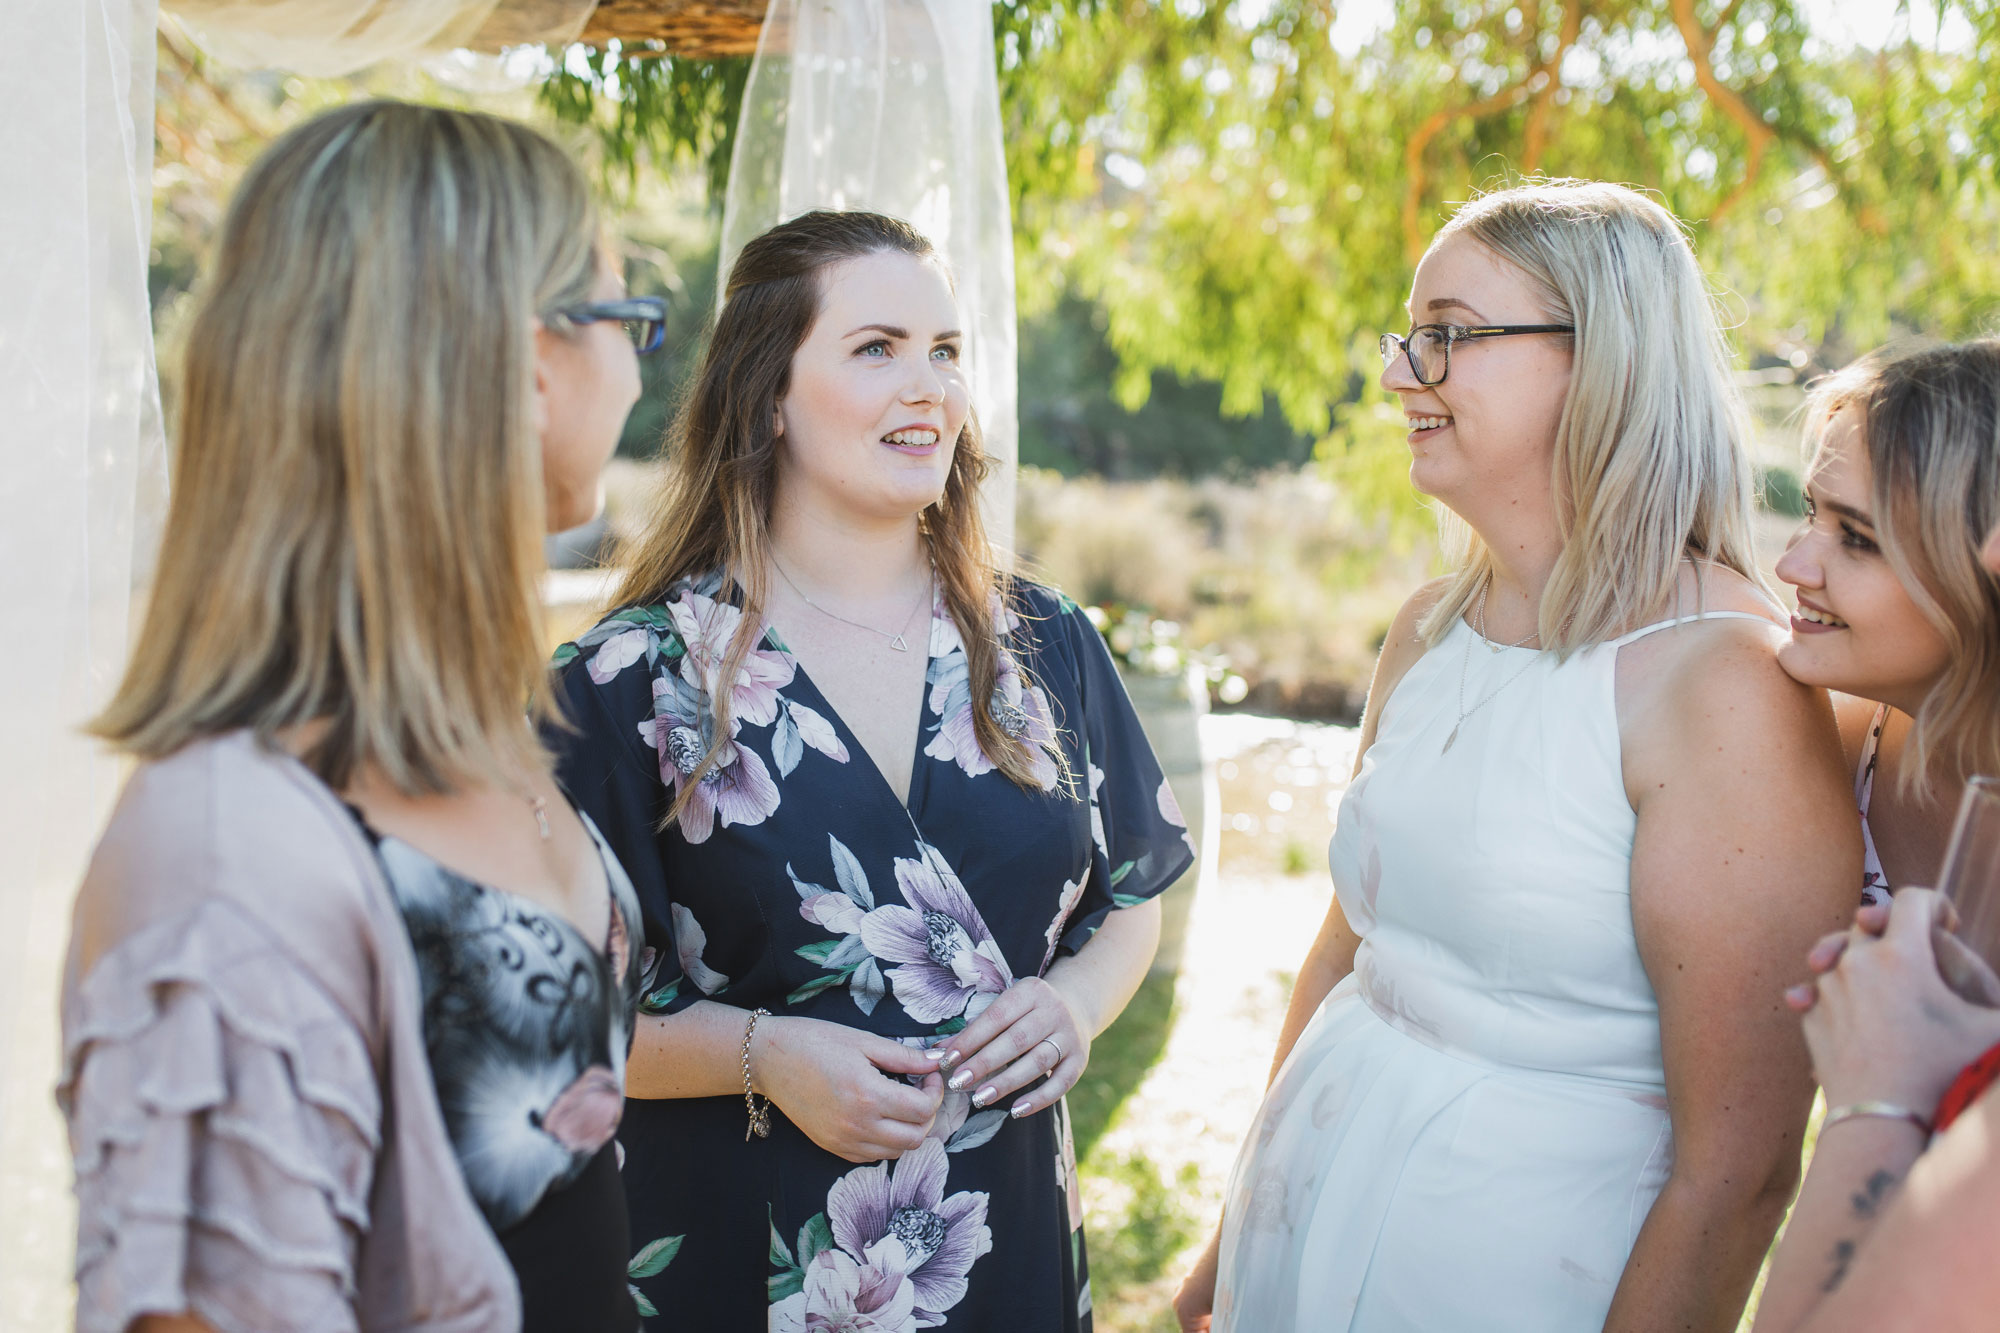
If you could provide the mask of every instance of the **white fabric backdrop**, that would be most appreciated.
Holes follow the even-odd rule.
[[[241,68],[275,68],[321,78],[343,75],[382,61],[412,61],[469,46],[485,52],[523,43],[566,44],[581,31],[597,0],[208,0],[168,0],[167,6],[209,55]]]
[[[117,766],[76,730],[114,685],[126,652],[135,542],[153,529],[139,514],[164,496],[164,471],[146,285],[150,227],[156,0],[10,0],[0,92],[0,400],[6,406],[0,453],[0,606],[6,650],[0,662],[0,1067],[0,1328],[41,1333],[68,1326],[72,1218],[67,1153],[50,1092],[56,1073],[55,996],[72,893],[117,781]]]
[[[1012,544],[1018,425],[1013,247],[990,6],[977,0],[772,0],[744,97],[724,212],[721,259],[724,277],[743,243],[778,222],[816,207],[866,209],[906,219],[928,235],[952,263],[967,324],[966,359],[972,376],[976,411],[997,466],[983,496],[990,535],[1004,547]]]

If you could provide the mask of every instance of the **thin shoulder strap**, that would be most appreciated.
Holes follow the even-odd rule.
[[[1658,622],[1641,628],[1611,641],[1610,646],[1614,648],[1622,647],[1655,632],[1688,623],[1706,620],[1729,619],[1753,620],[1781,628],[1774,620],[1764,614],[1742,611],[1719,610]]]

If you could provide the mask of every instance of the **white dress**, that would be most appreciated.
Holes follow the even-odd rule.
[[[1673,1163],[1656,1000],[1636,948],[1628,887],[1636,818],[1624,791],[1614,692],[1616,649],[1675,620],[1575,653],[1569,660],[1486,643],[1461,622],[1410,669],[1383,708],[1377,736],[1341,805],[1330,854],[1334,886],[1347,920],[1361,939],[1353,972],[1331,991],[1296,1043],[1256,1117],[1228,1188],[1214,1326],[1232,1333],[1561,1332],[1600,1329],[1632,1245]],[[1487,701],[1459,724],[1461,664],[1465,705]]]

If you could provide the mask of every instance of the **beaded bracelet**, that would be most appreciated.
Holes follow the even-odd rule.
[[[759,1018],[770,1016],[770,1010],[759,1007],[752,1012],[747,1023],[741,1051],[744,1093],[748,1117],[745,1140],[749,1141],[753,1134],[760,1138],[768,1137],[770,1132],[770,1101],[753,1090],[751,1079],[751,1043]]]
[[[1931,1122],[1919,1113],[1902,1105],[1885,1101],[1861,1101],[1830,1108],[1821,1125],[1821,1132],[1845,1120],[1864,1118],[1879,1118],[1909,1122],[1927,1135],[1932,1132]]]

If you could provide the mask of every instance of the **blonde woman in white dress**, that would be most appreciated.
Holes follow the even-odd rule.
[[[1220,1233],[1176,1299],[1183,1328],[1253,1332],[1731,1330],[1794,1186],[1812,1088],[1806,1051],[1780,995],[1813,940],[1850,919],[1860,875],[1859,835],[1827,697],[1788,679],[1774,661],[1784,621],[1753,571],[1750,482],[1724,344],[1702,275],[1675,219],[1639,194],[1613,185],[1561,182],[1518,187],[1468,204],[1439,234],[1414,275],[1408,339],[1386,338],[1383,380],[1409,416],[1413,484],[1465,522],[1470,552],[1456,573],[1419,591],[1396,617],[1376,668],[1357,767],[1330,850],[1336,898],[1298,976],[1268,1093],[1233,1172]]]

